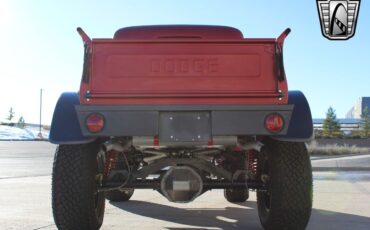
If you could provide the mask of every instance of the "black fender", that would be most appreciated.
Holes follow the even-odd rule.
[[[97,138],[83,136],[81,130],[76,111],[75,106],[80,104],[79,97],[77,93],[63,93],[60,97],[56,105],[53,116],[52,121],[51,128],[49,136],[49,141],[54,144],[80,144],[92,142]]]
[[[288,98],[288,104],[294,105],[294,107],[290,121],[289,127],[286,135],[282,136],[276,136],[272,138],[283,141],[304,142],[309,141],[313,139],[313,125],[311,111],[307,100],[303,93],[299,91],[289,91]]]

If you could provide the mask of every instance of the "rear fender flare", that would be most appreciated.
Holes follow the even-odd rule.
[[[49,136],[49,141],[54,144],[80,144],[93,142],[96,138],[89,137],[83,136],[81,130],[76,111],[75,106],[80,104],[79,99],[79,95],[76,93],[63,93],[60,97],[56,105],[53,116],[52,121],[51,128]]]
[[[276,136],[272,138],[274,139],[284,141],[301,142],[305,142],[313,140],[313,128],[312,117],[310,107],[307,100],[305,96],[302,92],[298,91],[289,91],[288,98],[288,104],[294,105],[294,107],[291,118],[287,134],[283,136]]]

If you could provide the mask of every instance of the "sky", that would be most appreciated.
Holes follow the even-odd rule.
[[[293,30],[285,42],[284,51],[284,62],[290,90],[301,90],[306,96],[310,104],[313,118],[323,118],[329,106],[335,108],[338,118],[342,118],[355,102],[358,97],[370,95],[370,1],[362,1],[355,36],[348,41],[330,41],[322,36],[316,4],[316,0],[287,0],[283,1],[271,0],[250,1],[246,0],[202,0],[168,0],[146,1],[140,0],[92,1],[20,0],[0,0],[0,121],[7,117],[11,106],[15,112],[15,122],[22,115],[28,123],[39,123],[39,99],[40,89],[43,89],[42,124],[50,124],[56,102],[62,92],[78,92],[82,70],[83,54],[82,42],[76,31],[76,27],[80,26],[93,38],[111,38],[116,30],[125,26],[168,24],[196,24],[223,25],[235,27],[242,31],[245,37],[251,38],[264,37],[276,37],[288,26]]]

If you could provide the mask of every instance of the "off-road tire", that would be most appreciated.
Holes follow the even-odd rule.
[[[269,192],[257,191],[257,200],[258,212],[261,223],[265,229],[291,229],[298,230],[305,229],[308,223],[311,214],[312,204],[312,172],[310,159],[306,147],[304,143],[294,142],[283,142],[272,140],[268,140],[260,155],[259,162],[259,175],[268,175],[268,177],[264,176]]]
[[[103,222],[105,203],[105,198],[103,193],[97,193],[98,184],[97,180],[98,168],[97,155],[98,149],[96,144],[92,143],[91,144],[71,145],[59,145],[56,151],[54,160],[52,176],[52,206],[55,223],[58,229],[65,229],[72,230],[77,229],[81,230],[86,229],[92,230],[99,229]]]
[[[132,196],[134,192],[134,189],[128,189],[124,190],[114,190],[106,192],[106,199],[113,202],[121,202],[128,201]]]
[[[238,170],[245,170],[247,167],[247,159],[245,155],[240,153],[236,153],[232,152],[231,154],[232,158],[229,158],[226,167],[227,170],[233,173],[234,173]],[[236,189],[224,189],[224,196],[226,200],[232,203],[238,203],[245,202],[249,197],[249,190],[247,189],[240,188]],[[244,174],[241,174],[239,178],[238,182],[244,181]]]
[[[245,202],[249,197],[249,193],[248,189],[224,189],[224,196],[226,199],[228,201],[232,203],[238,203]]]

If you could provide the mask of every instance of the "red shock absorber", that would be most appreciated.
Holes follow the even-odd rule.
[[[111,172],[112,169],[117,168],[118,162],[119,152],[111,150],[112,151],[107,152],[106,157],[106,159],[104,173],[105,178],[107,178]]]
[[[257,173],[257,165],[258,161],[257,154],[255,150],[248,150],[247,153],[248,167],[248,171],[254,174],[255,176]]]

